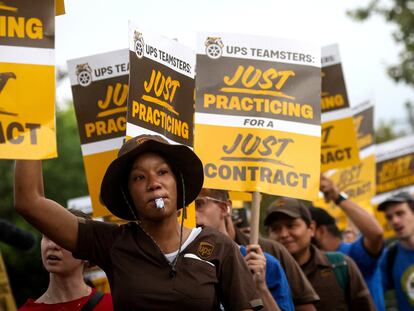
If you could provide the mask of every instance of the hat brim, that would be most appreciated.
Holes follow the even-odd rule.
[[[264,221],[264,225],[267,226],[269,226],[271,222],[275,219],[277,214],[283,214],[288,216],[292,218],[301,218],[301,215],[300,215],[294,211],[288,208],[287,208],[282,210],[282,209],[270,212],[266,217]]]
[[[413,200],[409,200],[402,198],[400,199],[393,199],[387,200],[380,204],[378,206],[377,210],[383,212],[390,204],[397,203],[403,203],[407,202],[407,203],[412,201]]]
[[[134,206],[130,207],[124,192],[128,190],[123,188],[126,182],[132,163],[138,155],[151,152],[158,153],[165,157],[174,168],[181,172],[184,182],[184,193],[185,197],[184,202],[186,206],[192,202],[197,196],[201,190],[204,181],[203,166],[201,161],[193,151],[188,146],[162,143],[155,140],[147,140],[135,148],[114,160],[109,166],[103,178],[101,186],[100,196],[103,203],[111,213],[120,218],[126,220],[135,220],[135,216],[131,210]],[[177,185],[180,183],[179,176],[176,176],[177,180]],[[177,209],[182,208],[178,201],[177,203]]]

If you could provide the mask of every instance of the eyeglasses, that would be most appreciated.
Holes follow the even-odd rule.
[[[211,197],[205,196],[203,197],[197,197],[195,200],[195,205],[196,209],[198,209],[203,207],[209,202],[207,201],[211,201],[215,203],[224,203],[224,201],[213,198]]]

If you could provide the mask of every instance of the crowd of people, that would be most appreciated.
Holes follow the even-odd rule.
[[[392,195],[377,207],[383,213],[398,239],[394,245],[385,248],[383,230],[375,217],[343,194],[329,178],[321,175],[320,188],[326,200],[334,202],[345,214],[359,232],[356,237],[344,240],[334,218],[324,209],[313,206],[308,202],[286,197],[279,197],[267,207],[264,223],[268,234],[267,238],[260,237],[258,244],[250,244],[248,230],[242,230],[232,219],[232,203],[227,190],[203,188],[203,166],[196,154],[187,146],[171,144],[158,135],[141,135],[127,141],[120,150],[116,159],[109,165],[102,182],[101,199],[111,213],[126,222],[121,225],[92,220],[67,209],[44,196],[41,161],[16,160],[15,169],[15,209],[43,234],[41,249],[43,263],[50,276],[50,285],[41,297],[29,300],[18,310],[227,310],[376,310],[385,311],[384,292],[389,289],[395,289],[399,310],[414,310],[414,200],[410,194],[403,192]],[[112,293],[102,295],[83,281],[83,268],[93,263],[105,271]],[[194,201],[196,209],[196,228],[186,228],[177,216],[178,211],[185,216],[187,206]]]

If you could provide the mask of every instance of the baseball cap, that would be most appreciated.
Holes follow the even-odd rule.
[[[307,206],[301,201],[297,199],[285,197],[282,197],[277,199],[270,204],[267,209],[266,217],[264,223],[267,227],[273,221],[278,214],[284,214],[290,217],[295,218],[301,218],[308,222],[310,222],[312,219],[310,212]]]
[[[401,203],[408,202],[406,203],[412,202],[414,201],[413,197],[407,192],[403,191],[395,194],[389,197],[378,206],[378,211],[384,211],[390,203]]]

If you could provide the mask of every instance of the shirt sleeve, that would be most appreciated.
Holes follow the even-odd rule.
[[[281,310],[286,311],[293,311],[294,309],[291,292],[285,273],[278,260],[269,254],[265,252],[266,262],[266,281],[268,288]]]
[[[258,293],[252,276],[237,245],[231,241],[226,245],[229,249],[224,256],[220,269],[219,284],[221,284],[220,299],[223,304],[225,310],[236,311],[247,309],[251,309],[258,310],[262,309],[263,305],[262,301]]]
[[[86,220],[86,223],[80,222],[78,228],[78,238],[75,250],[73,253],[74,258],[88,260],[102,268],[104,270],[111,265],[111,260],[110,251],[114,243],[116,236],[120,229],[118,225],[98,221]]]
[[[347,251],[343,251],[339,250],[347,255],[352,258],[360,269],[364,271],[364,273],[371,274],[375,272],[378,267],[381,254],[378,256],[372,256],[365,248],[363,244],[363,235],[355,241],[351,243]]]
[[[377,309],[374,304],[368,288],[358,268],[353,260],[349,257],[345,255],[345,259],[347,263],[349,276],[349,284],[348,282],[349,290],[349,310],[373,311]]]

